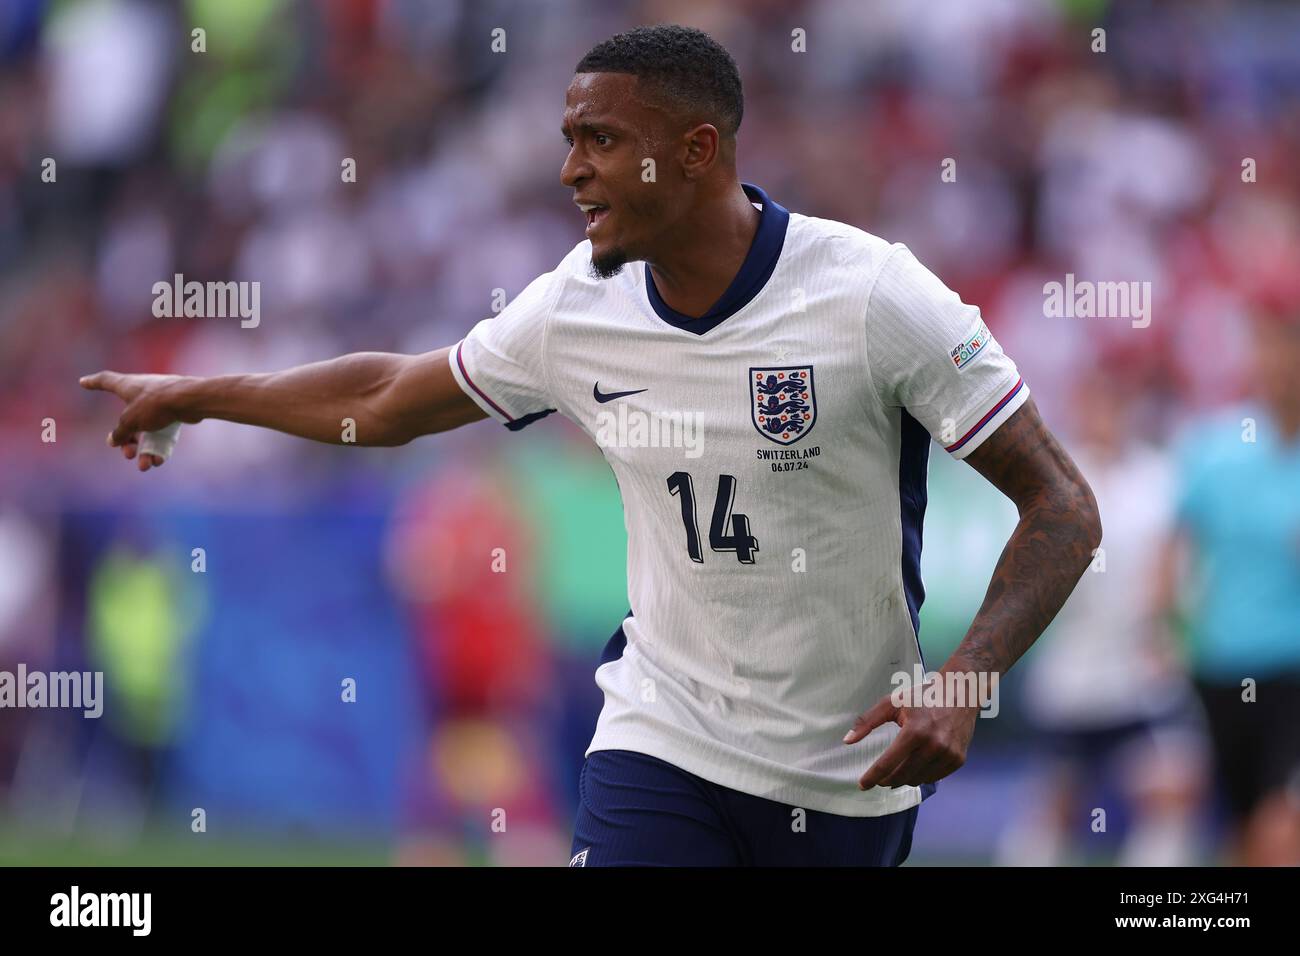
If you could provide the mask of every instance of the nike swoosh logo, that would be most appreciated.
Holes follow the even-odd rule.
[[[647,390],[646,388],[634,390],[622,391],[606,393],[600,393],[597,381],[593,387],[593,397],[597,403],[606,403],[613,400],[631,395],[638,394]]]

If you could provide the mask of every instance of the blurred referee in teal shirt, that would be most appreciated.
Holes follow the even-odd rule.
[[[1180,552],[1191,558],[1191,587],[1184,605],[1193,673],[1210,721],[1219,785],[1230,819],[1230,862],[1243,865],[1300,865],[1300,296],[1291,295],[1263,309],[1255,322],[1250,401],[1191,429],[1180,450],[1175,535],[1162,576],[1165,594],[1171,594]]]

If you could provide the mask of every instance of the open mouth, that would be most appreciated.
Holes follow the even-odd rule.
[[[590,235],[595,228],[608,216],[610,210],[608,206],[593,204],[580,204],[579,208],[584,212],[587,220],[587,234]]]

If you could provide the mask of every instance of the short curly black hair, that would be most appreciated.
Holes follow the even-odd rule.
[[[743,96],[739,72],[731,55],[709,35],[697,29],[675,25],[642,26],[616,35],[592,47],[576,67],[574,73],[628,73],[636,76],[691,113],[699,115],[716,126],[724,136],[734,137],[740,125],[743,113]]]

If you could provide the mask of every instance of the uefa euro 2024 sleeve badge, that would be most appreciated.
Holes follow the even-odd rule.
[[[752,420],[760,434],[779,445],[792,445],[811,431],[816,419],[816,404],[813,380],[813,367],[809,365],[771,368],[749,368]]]

